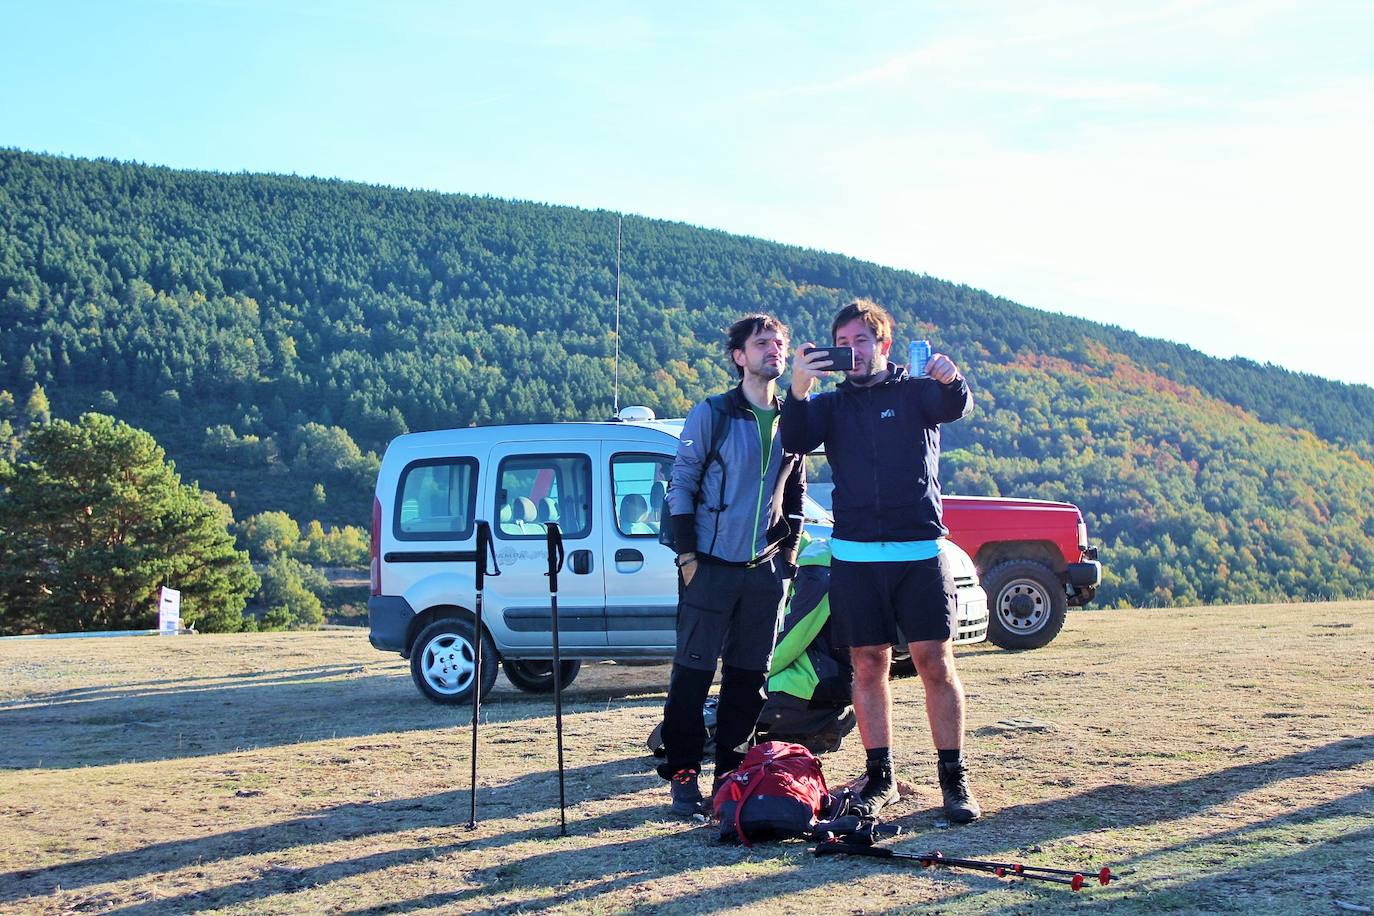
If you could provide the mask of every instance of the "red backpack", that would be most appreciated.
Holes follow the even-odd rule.
[[[727,775],[713,798],[713,812],[720,825],[720,839],[752,846],[754,840],[811,837],[818,820],[826,816],[836,801],[827,788],[818,758],[806,748],[797,744],[769,740],[751,748],[737,769]]]

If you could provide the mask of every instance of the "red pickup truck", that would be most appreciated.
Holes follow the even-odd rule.
[[[1062,628],[1068,606],[1082,606],[1092,599],[1102,577],[1097,547],[1090,546],[1082,514],[1074,504],[1030,499],[944,495],[944,521],[951,539],[973,558],[989,600],[989,640],[1004,648],[1017,649],[1037,648],[1048,644]]]

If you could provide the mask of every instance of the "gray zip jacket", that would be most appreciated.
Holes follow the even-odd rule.
[[[709,560],[735,565],[754,565],[780,554],[789,569],[794,565],[802,522],[805,475],[803,456],[783,451],[780,436],[780,418],[775,424],[767,469],[763,468],[758,421],[738,385],[724,396],[728,418],[718,450],[720,458],[705,466],[713,425],[712,407],[704,400],[693,407],[684,424],[667,497],[668,510],[672,518],[674,547],[679,554],[693,552]],[[775,400],[775,407],[781,409],[781,400]]]

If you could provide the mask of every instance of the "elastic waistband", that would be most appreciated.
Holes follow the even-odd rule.
[[[916,541],[892,541],[862,542],[833,538],[830,541],[833,559],[849,562],[901,562],[927,560],[938,556],[940,552],[940,539]]]

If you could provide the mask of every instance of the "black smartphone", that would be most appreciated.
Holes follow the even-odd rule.
[[[821,352],[830,357],[832,364],[827,371],[853,370],[854,366],[854,356],[852,347],[844,346],[833,346],[829,347],[811,347],[804,351],[807,355],[814,352]]]

